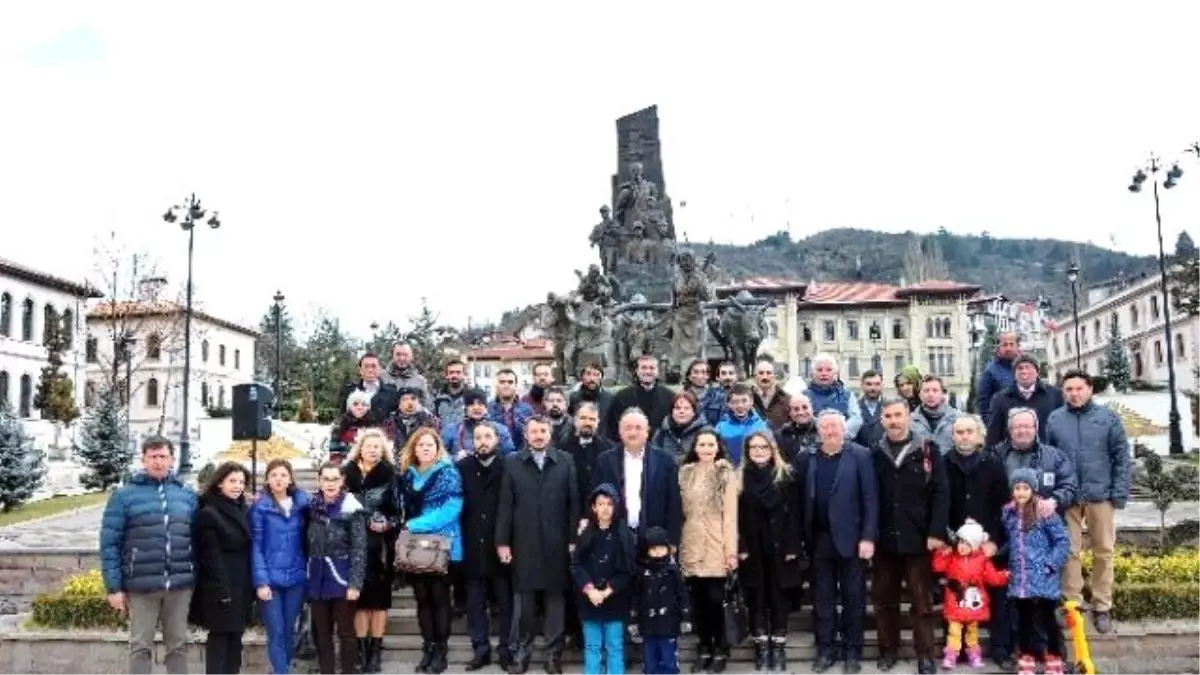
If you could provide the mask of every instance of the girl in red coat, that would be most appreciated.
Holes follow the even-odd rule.
[[[991,560],[981,549],[987,537],[981,525],[970,518],[957,530],[955,548],[936,551],[933,561],[933,570],[947,578],[944,593],[944,616],[948,623],[947,638],[942,665],[944,669],[954,669],[965,641],[969,662],[972,668],[983,668],[984,664],[979,643],[979,624],[990,619],[988,587],[1000,587],[1008,583],[1008,572],[996,569]]]

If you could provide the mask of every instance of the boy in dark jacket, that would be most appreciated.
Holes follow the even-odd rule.
[[[643,643],[643,673],[678,674],[678,635],[690,632],[690,601],[684,579],[678,566],[670,557],[669,541],[666,531],[659,527],[650,527],[644,535],[646,555],[644,565],[635,578],[629,630],[633,637],[641,636]]]
[[[584,639],[584,673],[602,673],[601,654],[606,653],[607,673],[617,675],[624,672],[624,621],[629,605],[628,588],[636,573],[636,543],[632,532],[617,515],[618,490],[610,484],[601,484],[592,491],[589,500],[590,512],[587,525],[579,536],[572,560],[572,578],[577,594],[575,600],[582,623]]]

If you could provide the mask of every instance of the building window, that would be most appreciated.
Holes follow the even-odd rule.
[[[1155,321],[1160,320],[1160,314],[1159,299],[1157,295],[1153,295],[1150,297],[1151,319]]]
[[[1113,327],[1117,327],[1119,330],[1119,316],[1117,312],[1113,312],[1110,316],[1110,331]]]
[[[217,407],[219,409],[225,409],[225,388],[223,384],[218,386]]]
[[[859,325],[857,320],[846,320],[846,331],[848,340],[855,341],[859,340]]]
[[[942,318],[942,337],[947,338],[951,338],[952,323],[949,318]]]
[[[207,340],[203,340],[201,344],[201,358],[202,362],[207,363],[209,356],[209,344]]]
[[[21,377],[20,382],[19,405],[19,417],[24,418],[31,417],[31,408],[33,388],[32,379],[30,375],[26,374]]]
[[[86,361],[89,363],[98,363],[98,340],[93,336],[88,336],[85,343]]]
[[[234,370],[240,370],[240,349],[234,349]]]
[[[201,406],[207,408],[209,405],[209,390],[207,382],[201,382]]]
[[[859,378],[859,369],[858,358],[855,356],[850,356],[847,360],[848,376],[851,378]]]
[[[220,366],[226,366],[226,349],[225,345],[219,345],[218,362]]]
[[[824,331],[824,340],[828,342],[832,342],[836,340],[836,322],[831,320],[826,320],[823,325]]]
[[[68,349],[72,349],[74,335],[76,331],[76,327],[73,313],[70,309],[66,309],[63,313],[61,321],[62,329],[64,332],[64,346]]]
[[[906,362],[904,355],[897,355],[894,360],[895,375],[899,375],[905,366]]]
[[[1155,364],[1159,366],[1164,362],[1163,354],[1163,348],[1162,344],[1160,340],[1155,340],[1154,345],[1154,352]]]
[[[52,305],[46,304],[43,310],[43,346],[49,346],[54,338],[55,332],[58,328],[59,317],[56,311]]]
[[[1136,305],[1131,305],[1129,310],[1130,315],[1131,329],[1135,330],[1139,328],[1139,314],[1138,309]]]
[[[905,327],[903,319],[898,318],[893,320],[892,331],[893,339],[905,339]]]
[[[812,343],[812,332],[811,325],[807,322],[803,322],[801,325],[801,336],[802,342],[807,343]]]
[[[147,381],[146,388],[146,407],[157,407],[159,404],[159,384],[157,379],[152,377]]]
[[[1096,319],[1093,323],[1093,334],[1096,341],[1098,345],[1103,343],[1103,339],[1102,328],[1100,319]]]
[[[32,299],[27,299],[23,302],[22,315],[22,340],[30,342],[33,340],[34,310],[34,303]]]
[[[85,407],[92,407],[96,405],[97,401],[97,388],[95,382],[88,381],[85,386]]]
[[[161,358],[161,337],[156,333],[152,333],[147,339],[147,345],[146,350],[148,359],[157,360]]]
[[[955,374],[954,362],[952,349],[948,347],[930,347],[928,350],[928,373],[946,377],[953,377]]]
[[[872,357],[872,364],[871,368],[882,376],[883,376],[882,357],[877,354]]]
[[[811,378],[812,371],[811,370],[811,357],[805,357],[803,366],[805,378]]]
[[[882,339],[882,329],[877,321],[872,323],[869,329],[869,338],[873,343]]]
[[[8,409],[10,405],[10,397],[9,393],[10,383],[10,377],[8,371],[0,371],[0,409]]]
[[[10,293],[4,292],[0,297],[0,336],[11,337],[12,309],[12,297]]]
[[[1081,348],[1088,348],[1088,334],[1086,325],[1080,325],[1080,334]]]

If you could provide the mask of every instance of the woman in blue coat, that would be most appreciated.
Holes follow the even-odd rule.
[[[284,459],[275,459],[267,464],[265,483],[250,510],[252,541],[252,580],[262,606],[261,615],[266,628],[268,654],[273,674],[285,674],[290,672],[294,628],[304,603],[306,593],[307,561],[304,549],[305,519],[309,501],[307,494],[296,489],[291,464]]]
[[[401,455],[399,483],[401,502],[406,519],[404,529],[413,534],[440,535],[451,540],[451,562],[462,561],[462,543],[460,520],[463,504],[463,490],[461,476],[451,460],[436,430],[420,427],[409,439]],[[418,621],[423,639],[423,656],[415,671],[421,673],[441,673],[446,670],[451,621],[450,579],[446,573],[408,574],[417,604]]]

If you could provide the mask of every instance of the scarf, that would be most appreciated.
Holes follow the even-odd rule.
[[[313,518],[317,520],[328,520],[337,518],[340,514],[342,505],[345,497],[347,493],[344,487],[333,502],[326,502],[324,495],[320,490],[313,493],[310,502],[310,512]]]
[[[767,513],[782,507],[784,503],[784,492],[776,487],[774,466],[769,465],[763,466],[748,461],[743,471],[743,494],[752,508],[761,513]]]

